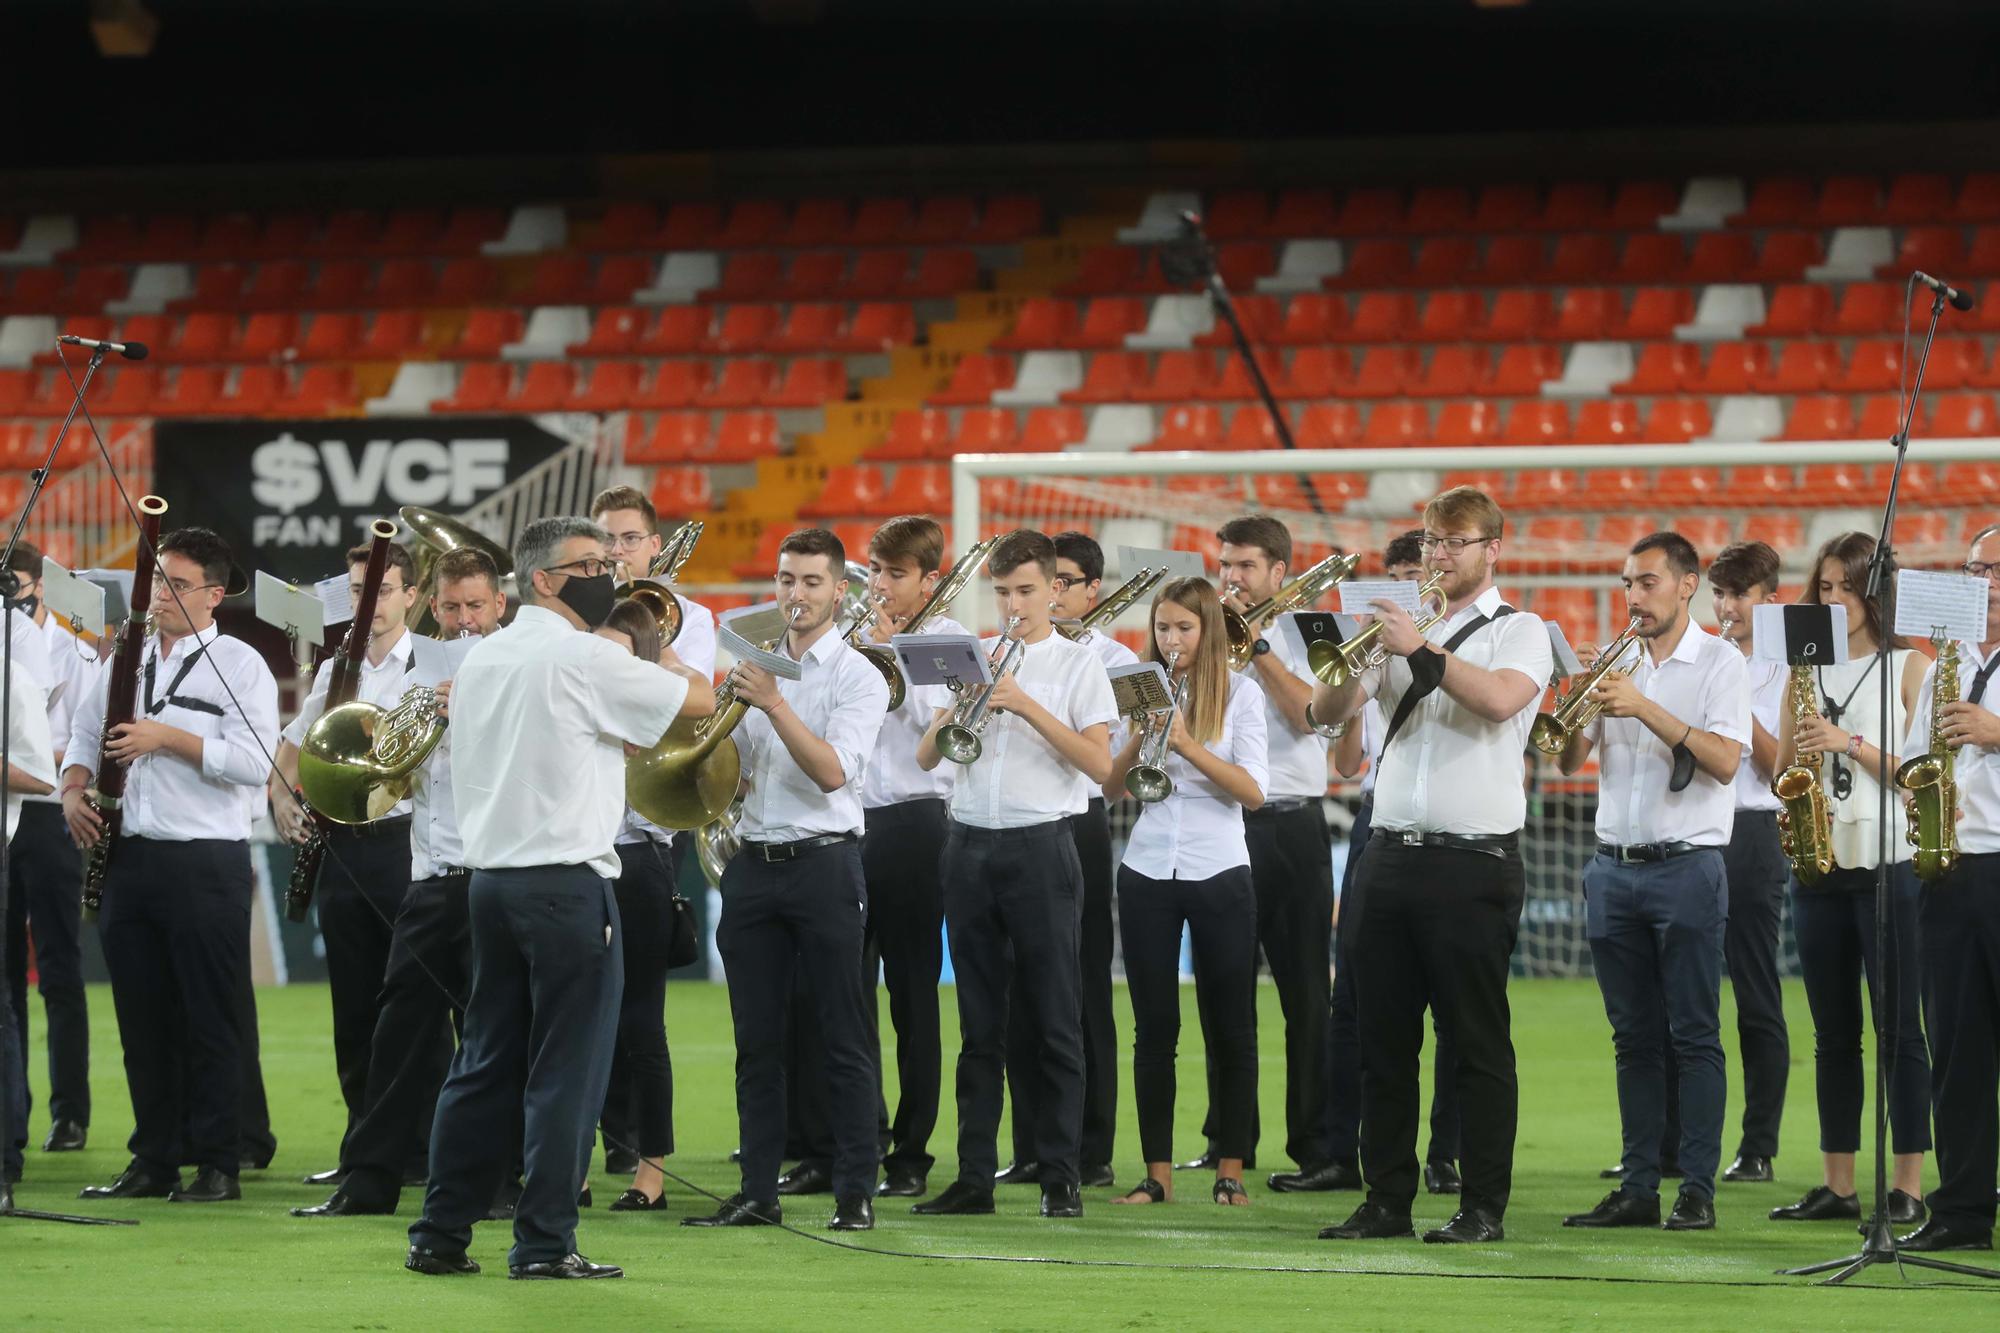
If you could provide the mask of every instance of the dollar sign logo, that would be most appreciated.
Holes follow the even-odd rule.
[[[287,431],[277,438],[259,446],[252,454],[253,497],[261,504],[287,514],[318,499],[323,485],[316,450]]]

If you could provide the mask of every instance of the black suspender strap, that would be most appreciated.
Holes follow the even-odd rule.
[[[1390,721],[1383,745],[1385,753],[1419,703],[1442,683],[1444,671],[1443,655],[1420,651],[1409,658],[1412,676],[1412,686],[1404,692]],[[1445,653],[1455,651],[1477,631],[1493,621],[1513,613],[1515,609],[1502,602],[1491,616],[1480,615],[1461,627],[1444,646]],[[1425,659],[1422,666],[1417,666],[1420,658]]]
[[[145,705],[147,715],[158,715],[169,703],[191,711],[223,717],[223,708],[206,700],[177,697],[176,692],[197,663],[206,655],[206,645],[201,646],[184,661],[169,684],[164,698],[155,700],[155,677],[158,655],[157,644],[153,653],[147,658],[144,671]]]

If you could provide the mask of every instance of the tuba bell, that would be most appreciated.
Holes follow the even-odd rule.
[[[438,713],[439,695],[428,686],[414,686],[389,710],[358,699],[326,711],[308,730],[298,756],[299,785],[313,811],[338,824],[357,825],[379,818],[408,796],[416,772],[443,740],[447,723]]]

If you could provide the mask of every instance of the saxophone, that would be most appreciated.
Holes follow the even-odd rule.
[[[1811,756],[1795,755],[1793,764],[1774,778],[1771,789],[1784,805],[1778,815],[1781,845],[1801,886],[1812,887],[1834,868],[1830,810],[1822,782],[1824,754]],[[1811,666],[1792,666],[1789,675],[1788,693],[1795,731],[1820,714]]]
[[[1912,860],[1916,875],[1927,883],[1942,879],[1953,870],[1959,855],[1956,830],[1958,799],[1955,777],[1955,748],[1944,738],[1944,708],[1959,701],[1958,644],[1938,635],[1932,639],[1937,651],[1927,752],[1904,762],[1897,771],[1895,785],[1911,793],[1907,806],[1908,840],[1915,849]]]

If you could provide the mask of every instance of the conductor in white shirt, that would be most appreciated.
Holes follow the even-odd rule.
[[[593,1264],[575,1252],[576,1195],[584,1182],[610,1067],[622,987],[622,949],[612,881],[620,869],[613,843],[624,811],[625,745],[652,746],[682,711],[701,715],[714,709],[709,683],[680,667],[663,671],[589,631],[609,615],[615,596],[605,531],[581,517],[540,519],[523,530],[513,555],[523,606],[513,623],[477,644],[461,666],[451,697],[454,801],[471,879],[472,979],[461,1044],[438,1103],[432,1137],[430,1183],[422,1217],[412,1226],[406,1267],[427,1275],[477,1272],[466,1252],[474,1222],[484,1217],[518,1146],[526,1168],[508,1264],[515,1278],[594,1278],[623,1276],[615,1266]]]

